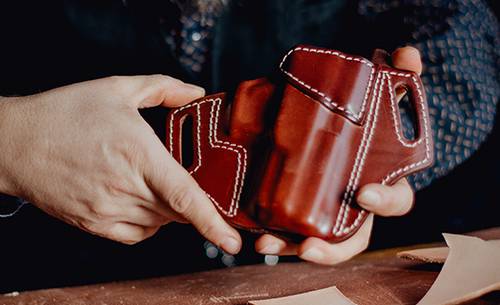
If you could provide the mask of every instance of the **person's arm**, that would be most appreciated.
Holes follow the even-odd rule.
[[[211,202],[188,173],[170,155],[152,129],[139,114],[138,109],[158,106],[177,107],[204,95],[203,89],[166,76],[113,77],[80,83],[25,97],[2,98],[0,106],[0,192],[26,199],[49,214],[91,233],[124,243],[133,244],[151,236],[163,225],[171,221],[188,222],[193,224],[199,232],[212,242],[230,253],[238,253],[241,242],[239,234],[222,219]]]

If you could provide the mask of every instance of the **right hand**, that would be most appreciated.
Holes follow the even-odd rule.
[[[134,244],[151,236],[163,225],[172,221],[189,222],[206,238],[226,251],[233,254],[239,251],[242,242],[239,234],[222,219],[211,202],[188,173],[172,158],[152,129],[140,116],[137,109],[157,106],[178,107],[204,95],[203,89],[167,76],[112,77],[80,83],[25,97],[1,98],[0,103],[0,192],[25,198],[46,212],[68,223],[94,234],[127,244]]]

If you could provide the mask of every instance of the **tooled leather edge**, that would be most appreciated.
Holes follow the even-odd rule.
[[[341,52],[327,49],[299,45],[296,47],[291,49],[282,59],[279,65],[279,69],[287,76],[305,89],[313,92],[323,98],[327,104],[343,114],[351,120],[357,123],[360,123],[366,110],[367,101],[370,95],[372,81],[375,73],[375,65],[368,60],[362,57],[349,55]],[[295,52],[300,52],[298,51],[313,53],[324,54],[330,56],[335,56],[344,60],[356,62],[367,66],[371,69],[367,87],[364,96],[362,104],[358,113],[354,113],[344,107],[340,106],[336,102],[332,100],[332,97],[308,84],[292,73],[284,68],[287,59]]]

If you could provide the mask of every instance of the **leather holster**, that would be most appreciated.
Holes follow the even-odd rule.
[[[337,51],[307,46],[298,46],[288,52],[279,64],[280,76],[276,79],[264,78],[242,82],[232,98],[223,93],[207,96],[176,109],[172,109],[167,118],[167,136],[166,145],[172,156],[184,166],[207,194],[220,213],[230,224],[244,229],[293,237],[315,236],[333,242],[342,241],[356,232],[368,215],[355,201],[356,190],[368,183],[392,184],[399,179],[431,165],[433,161],[433,146],[429,118],[423,86],[417,74],[392,68],[382,62],[374,63],[361,57],[348,55]],[[409,99],[415,113],[416,139],[408,139],[403,135],[397,95],[403,89],[409,93]]]

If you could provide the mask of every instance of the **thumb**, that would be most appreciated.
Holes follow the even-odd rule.
[[[158,106],[160,105],[166,107],[178,107],[186,104],[205,95],[205,90],[198,86],[182,82],[181,80],[165,75],[147,75],[143,76],[137,76],[127,77],[127,91],[131,93],[131,98],[129,99],[131,102],[133,107],[142,108],[146,108]]]
[[[406,179],[401,179],[393,185],[385,185],[373,183],[364,186],[358,191],[357,200],[360,206],[380,216],[400,216],[409,212],[413,206],[414,198],[413,191]]]
[[[395,68],[411,71],[421,75],[422,69],[422,65],[420,53],[416,48],[409,46],[399,48],[392,53],[392,61]]]

